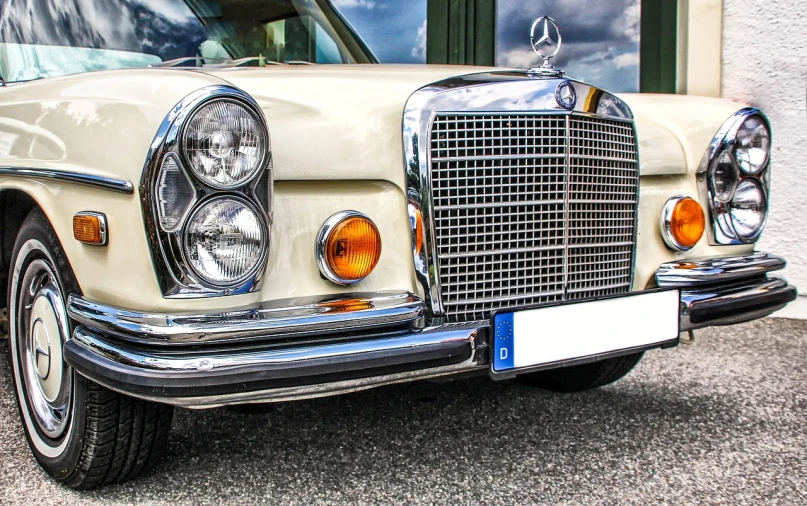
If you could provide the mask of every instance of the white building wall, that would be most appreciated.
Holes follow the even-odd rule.
[[[772,122],[773,138],[771,214],[758,249],[783,255],[789,263],[785,274],[790,282],[796,285],[802,295],[807,295],[807,0],[723,0],[723,32],[722,93],[724,97],[762,109]]]

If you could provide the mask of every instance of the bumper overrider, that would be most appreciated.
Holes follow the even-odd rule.
[[[489,321],[451,323],[427,316],[425,303],[412,293],[351,293],[314,300],[287,300],[210,314],[148,314],[108,307],[73,295],[69,300],[68,313],[78,323],[64,350],[65,360],[81,374],[105,386],[133,396],[181,406],[198,408],[250,402],[291,400],[359,390],[385,384],[486,370],[489,366]],[[660,288],[677,288],[680,292],[680,331],[685,331],[715,325],[728,325],[760,318],[778,310],[796,297],[796,290],[783,279],[769,274],[785,267],[784,259],[763,252],[750,255],[676,261],[662,265],[655,275]]]

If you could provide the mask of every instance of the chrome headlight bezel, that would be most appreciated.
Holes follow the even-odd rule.
[[[698,183],[702,201],[707,203],[709,214],[707,232],[711,245],[734,245],[755,243],[759,238],[766,224],[769,208],[769,194],[772,134],[769,121],[763,112],[758,109],[749,107],[739,110],[723,124],[704,155],[697,173]],[[761,169],[752,173],[742,170],[736,159],[737,135],[746,120],[753,117],[758,117],[767,130],[769,142],[767,156]],[[751,235],[742,235],[738,233],[732,218],[731,210],[737,187],[746,180],[753,180],[760,186],[765,204],[762,218],[759,226]],[[715,174],[718,164],[724,165],[722,170],[729,178],[733,178],[733,187],[727,192],[721,192],[715,184]],[[728,156],[728,165],[725,163]]]
[[[149,151],[140,186],[142,208],[156,274],[163,296],[167,298],[192,298],[221,296],[253,292],[260,288],[268,254],[272,221],[273,189],[271,143],[263,112],[253,98],[239,89],[224,85],[214,85],[197,90],[176,105],[162,123]],[[257,212],[265,233],[265,248],[257,267],[241,278],[225,285],[208,282],[190,267],[185,249],[185,233],[190,217],[209,201],[224,196],[245,200]],[[245,108],[258,119],[265,142],[259,168],[255,172],[238,184],[227,187],[215,187],[196,175],[189,165],[189,159],[183,151],[185,126],[196,111],[208,104],[217,101],[234,102]],[[183,212],[178,223],[166,228],[160,214],[157,186],[165,160],[172,160],[192,187],[193,201]]]

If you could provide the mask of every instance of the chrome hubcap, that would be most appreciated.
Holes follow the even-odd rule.
[[[72,382],[69,367],[63,362],[62,347],[68,332],[63,300],[57,279],[49,264],[42,260],[34,260],[29,264],[21,285],[18,320],[18,331],[20,347],[20,363],[27,396],[39,429],[50,438],[57,438],[62,435],[67,427],[71,396]]]

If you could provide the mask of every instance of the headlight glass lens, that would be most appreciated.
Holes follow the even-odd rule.
[[[745,179],[738,186],[730,205],[730,215],[733,227],[738,236],[745,238],[750,238],[757,234],[760,230],[764,222],[767,204],[765,196],[760,185],[756,180],[750,179]]]
[[[716,199],[722,202],[728,202],[732,197],[739,181],[739,175],[732,161],[731,157],[728,152],[723,152],[718,158],[712,171],[712,182],[714,189],[714,195]]]
[[[195,191],[191,183],[182,171],[173,155],[169,155],[164,160],[158,176],[156,192],[158,212],[161,228],[169,233],[178,229],[187,213],[194,204],[196,197]]]
[[[259,263],[265,247],[264,231],[257,213],[242,201],[227,197],[220,197],[206,203],[195,212],[188,222],[185,238],[185,247],[189,262],[194,272],[207,282],[216,285],[223,285],[237,283],[251,274]]]
[[[197,110],[188,121],[183,140],[183,148],[193,172],[204,183],[214,188],[221,189],[235,188],[249,181],[260,168],[267,145],[267,139],[259,118],[245,106],[231,101],[218,100],[208,103]]]
[[[736,141],[735,157],[738,165],[743,172],[753,175],[759,174],[765,167],[767,163],[770,151],[770,134],[764,121],[758,116],[749,116],[742,124],[737,132]]]

